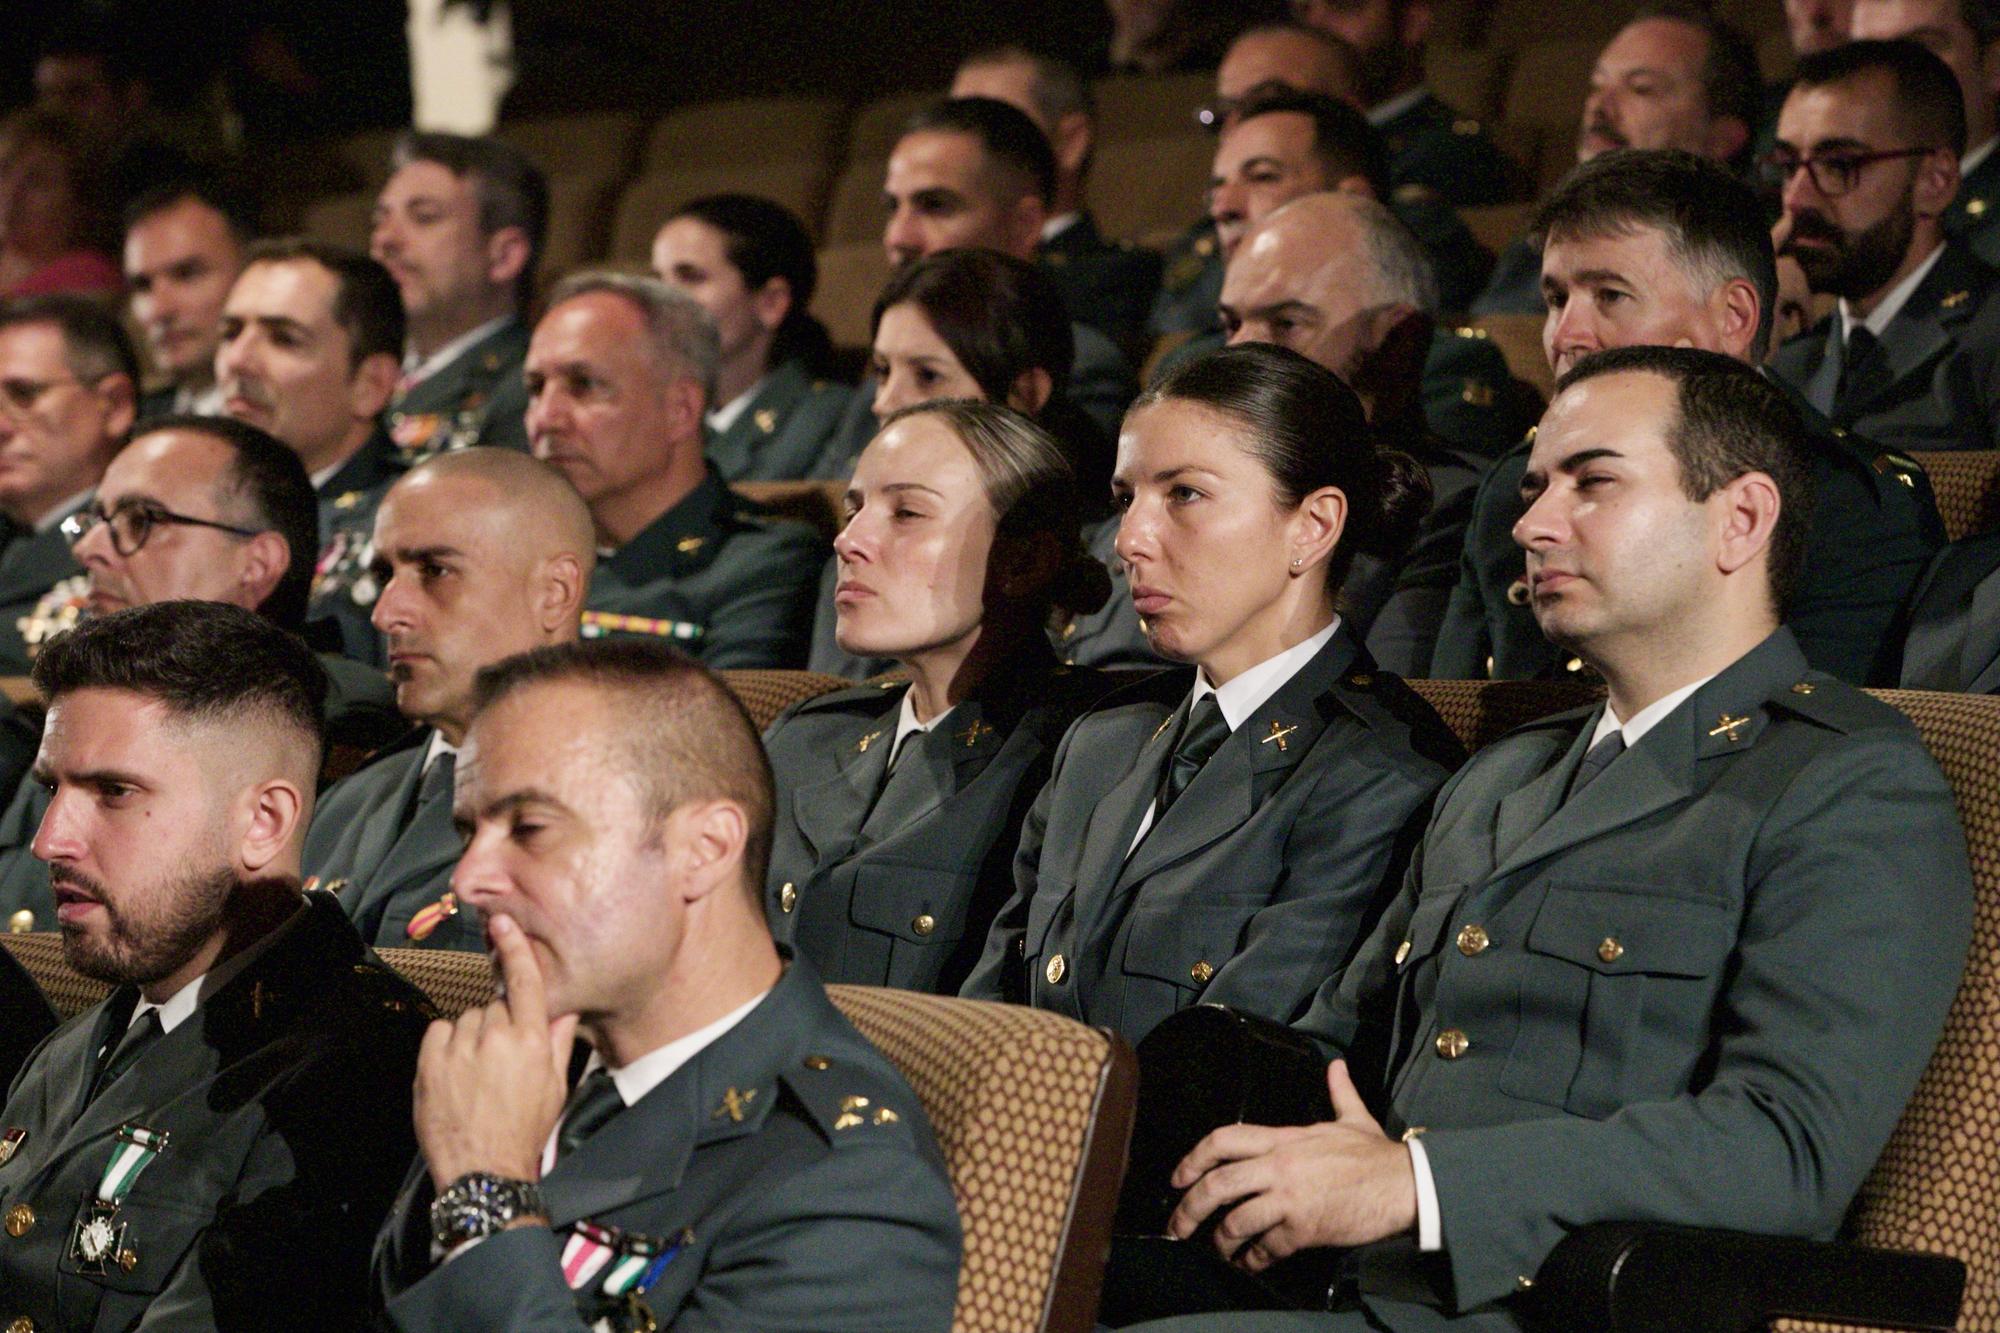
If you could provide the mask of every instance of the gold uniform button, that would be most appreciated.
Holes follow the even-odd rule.
[[[1794,684],[1791,688],[1794,693],[1802,695],[1811,695],[1815,689],[1814,683],[1803,681]]]
[[[823,1071],[829,1068],[830,1063],[826,1057],[818,1055],[808,1055],[803,1062],[806,1068],[816,1071]]]
[[[1606,937],[1598,947],[1598,955],[1605,964],[1615,963],[1625,952],[1624,948],[1615,937]]]
[[[1412,950],[1412,940],[1404,939],[1396,950],[1394,957],[1394,962],[1399,968],[1407,959]]]
[[[1521,1275],[1516,1278],[1516,1289],[1520,1292],[1526,1292],[1534,1289],[1535,1281],[1531,1276]]]
[[[14,912],[9,918],[8,929],[10,933],[22,934],[33,931],[35,924],[35,915],[31,910],[21,909]]]
[[[1441,1031],[1435,1042],[1436,1053],[1442,1058],[1448,1060],[1455,1060],[1461,1057],[1470,1046],[1470,1040],[1463,1031],[1454,1028]]]
[[[935,920],[930,914],[923,914],[916,917],[912,922],[912,930],[919,936],[929,936],[935,929]]]
[[[781,911],[786,914],[791,914],[795,909],[798,895],[793,882],[786,882],[781,886],[780,895],[780,901]]]
[[[1195,962],[1190,971],[1191,978],[1198,984],[1205,984],[1212,979],[1215,970],[1211,964],[1205,960]]]
[[[1482,953],[1489,947],[1490,941],[1488,934],[1482,927],[1476,924],[1467,924],[1457,935],[1456,942],[1459,952],[1468,957],[1475,957]]]
[[[1059,953],[1054,955],[1049,959],[1045,968],[1045,976],[1048,983],[1052,985],[1060,983],[1066,973],[1066,965],[1064,957]]]
[[[19,1238],[25,1235],[35,1225],[36,1217],[33,1208],[25,1204],[17,1204],[6,1212],[4,1219],[4,1229],[9,1236]]]
[[[7,1325],[6,1333],[35,1333],[35,1326],[32,1320],[24,1316],[15,1319]]]

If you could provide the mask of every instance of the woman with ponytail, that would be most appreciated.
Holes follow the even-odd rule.
[[[717,323],[722,352],[710,404],[708,455],[725,481],[788,480],[812,475],[838,426],[853,390],[825,378],[832,348],[825,328],[807,311],[817,279],[814,249],[802,224],[783,205],[755,196],[722,193],[685,204],[665,223],[653,242],[652,265],[660,279],[686,289]]]
[[[1102,675],[1059,665],[1044,632],[1053,610],[1093,611],[1110,592],[1105,569],[1079,548],[1075,481],[1061,447],[1040,427],[1006,406],[942,399],[892,412],[858,460],[846,496],[847,522],[835,542],[837,639],[847,653],[892,660],[909,679],[823,695],[791,709],[765,734],[778,794],[765,906],[774,932],[826,980],[954,992],[977,958],[994,915],[1012,890],[1011,866],[1022,820],[1046,777],[1056,740],[1109,683]]]
[[[1463,757],[1449,730],[1400,679],[1378,670],[1335,608],[1344,575],[1358,554],[1394,559],[1412,540],[1429,502],[1429,481],[1414,459],[1374,444],[1358,399],[1335,375],[1285,348],[1244,344],[1177,367],[1133,405],[1120,436],[1112,493],[1123,512],[1115,544],[1153,651],[1192,670],[1169,672],[1111,696],[1069,730],[1021,836],[1016,893],[1003,910],[963,994],[1031,1003],[1117,1030],[1135,1044],[1172,1012],[1198,1002],[1223,1003],[1286,1023],[1296,1018],[1319,987],[1342,971],[1397,882],[1433,795]]]

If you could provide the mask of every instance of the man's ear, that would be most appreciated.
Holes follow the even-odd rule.
[[[1732,278],[1715,294],[1713,312],[1731,355],[1749,361],[1761,317],[1758,293],[1753,285],[1745,279]]]
[[[1059,119],[1051,136],[1051,142],[1061,173],[1073,177],[1080,175],[1094,148],[1094,129],[1088,115],[1081,111],[1073,111]]]
[[[1048,370],[1038,367],[1031,367],[1020,374],[1009,390],[1006,405],[1031,418],[1038,416],[1052,396],[1053,382]]]
[[[280,584],[291,565],[292,556],[285,538],[273,531],[265,531],[243,541],[244,562],[241,575],[246,607],[253,610],[262,606]]]
[[[351,377],[349,389],[351,415],[358,420],[372,420],[386,409],[401,375],[401,367],[397,357],[383,351],[364,358]]]
[[[716,799],[681,806],[668,816],[673,844],[675,858],[679,864],[682,897],[691,902],[705,897],[719,887],[735,884],[740,877],[750,820],[741,805],[732,800]]]
[[[545,559],[541,564],[532,611],[538,628],[548,642],[554,642],[566,630],[573,630],[587,590],[587,579],[578,556],[565,552]]]
[[[1715,117],[1709,125],[1706,137],[1706,155],[1712,160],[1726,163],[1733,159],[1749,141],[1751,133],[1750,127],[1739,117],[1728,115]]]
[[[793,308],[793,294],[790,282],[782,276],[773,275],[751,297],[752,310],[759,327],[768,332],[775,332]]]
[[[250,878],[262,877],[285,853],[305,819],[309,808],[305,795],[296,785],[282,778],[273,778],[245,791],[242,798],[245,820],[237,851],[238,859]]]
[[[488,282],[497,287],[513,285],[532,259],[532,251],[526,232],[518,226],[501,227],[487,238],[485,243]]]
[[[1960,179],[1958,159],[1947,147],[1930,151],[1920,158],[1913,189],[1913,208],[1919,217],[1934,220],[1942,217],[1949,209],[1959,191]]]
[[[1047,209],[1043,200],[1031,193],[1021,197],[1013,206],[1008,215],[1008,225],[1015,254],[1031,259],[1040,242],[1042,229],[1047,219]]]
[[[1725,574],[1733,574],[1751,564],[1758,556],[1769,552],[1781,510],[1781,498],[1776,482],[1765,472],[1753,470],[1727,483],[1712,499],[1723,507],[1723,519],[1716,556],[1718,568]]]

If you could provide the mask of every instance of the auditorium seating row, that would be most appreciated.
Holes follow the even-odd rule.
[[[1668,1328],[1698,1300],[1719,1329],[1864,1329],[1877,1324],[2000,1333],[2000,1150],[2000,1052],[1989,1036],[2000,1021],[2000,706],[2000,697],[1879,691],[1914,721],[1954,789],[1970,847],[1977,899],[1972,948],[1942,1039],[1916,1094],[1848,1218],[1846,1249],[1800,1246],[1799,1285],[1823,1281],[1838,1304],[1805,1310],[1816,1322],[1771,1315],[1768,1294],[1750,1293],[1736,1309],[1714,1297],[1716,1266],[1757,1241],[1708,1233],[1585,1228],[1558,1250],[1541,1272],[1539,1309],[1555,1328]],[[951,1174],[966,1234],[955,1329],[959,1333],[1083,1333],[1091,1327],[1137,1096],[1136,1058],[1118,1037],[1042,1011],[860,987],[835,986],[835,1002],[903,1071],[928,1110]],[[1411,682],[1473,750],[1523,722],[1589,698],[1576,683]],[[484,955],[391,950],[384,953],[449,1016],[492,997],[493,977]],[[1946,1256],[1966,1265],[1958,1314],[1918,1314],[1925,1293],[1870,1279],[1883,1249]],[[1,936],[67,1017],[97,1002],[105,989],[65,966],[56,934]],[[790,704],[846,682],[805,672],[724,672],[760,728]],[[1662,1291],[1674,1294],[1664,1317],[1635,1323],[1620,1302],[1658,1300]],[[1944,1263],[1936,1289],[1927,1295],[1952,1302],[1959,1271]]]

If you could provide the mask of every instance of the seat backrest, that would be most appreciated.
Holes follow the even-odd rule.
[[[1948,540],[1955,541],[1987,530],[2000,523],[2000,450],[1969,450],[1965,451],[1919,451],[1911,455],[1929,475]]]
[[[1136,1059],[1122,1039],[1042,1010],[875,988],[836,985],[828,992],[847,1018],[896,1064],[925,1106],[951,1176],[965,1236],[954,1333],[1083,1333],[1093,1327],[1119,1182],[1124,1170],[1136,1095]]]
[[[853,687],[858,682],[830,674],[797,670],[763,669],[727,669],[719,672],[725,684],[743,706],[760,732],[767,728],[779,715],[795,704],[831,691]]]
[[[778,202],[801,219],[810,235],[816,231],[826,184],[824,161],[816,157],[793,160],[753,161],[740,164],[706,165],[649,174],[633,180],[621,195],[612,221],[608,257],[614,264],[647,265],[654,237],[668,215],[681,206],[707,195],[729,192],[752,194]]]
[[[493,134],[525,153],[549,176],[574,174],[618,178],[631,172],[645,123],[635,113],[613,112],[586,112],[504,121],[496,127]]]
[[[1534,204],[1515,203],[1464,208],[1459,210],[1459,215],[1475,239],[1487,249],[1497,254],[1524,234],[1536,208]]]
[[[819,233],[827,246],[843,246],[868,242],[880,250],[884,227],[883,190],[887,157],[851,157],[836,176],[829,191],[823,224]]]
[[[1178,135],[1197,129],[1196,110],[1214,91],[1214,75],[1205,71],[1176,74],[1112,75],[1095,80],[1092,89],[1097,106],[1097,140],[1099,144]]]
[[[85,977],[73,969],[63,956],[60,933],[52,931],[0,934],[0,944],[8,948],[41,989],[60,1018],[66,1020],[102,1001],[111,989],[107,984]]]
[[[537,270],[537,290],[545,291],[567,273],[597,261],[604,253],[608,234],[607,207],[618,183],[611,175],[571,174],[551,178],[549,212],[544,243]]]
[[[1128,239],[1177,225],[1184,226],[1202,212],[1215,154],[1216,140],[1194,129],[1172,135],[1100,145],[1086,188],[1089,206],[1106,236]]]
[[[879,240],[865,240],[823,249],[818,253],[818,280],[810,309],[812,314],[823,323],[836,347],[867,349],[870,342],[870,319],[874,304],[890,276],[890,266]]]
[[[1555,378],[1543,350],[1542,340],[1544,316],[1536,314],[1498,314],[1474,317],[1467,322],[1468,327],[1483,331],[1502,354],[1511,375],[1532,386],[1546,398],[1552,394]]]
[[[740,481],[730,484],[734,492],[763,506],[779,516],[808,523],[830,543],[844,522],[844,497],[848,484],[845,480],[798,480],[794,481]]]
[[[1433,707],[1470,754],[1526,722],[1597,700],[1602,692],[1600,688],[1570,680],[1534,681],[1503,681],[1410,679],[1407,684]]]
[[[902,135],[906,123],[919,111],[944,97],[943,89],[888,94],[859,107],[849,125],[847,155],[850,161],[887,158]]]
[[[693,104],[668,113],[650,132],[640,159],[640,171],[651,173],[764,161],[828,160],[844,117],[844,104],[831,97],[784,96],[743,98]]]
[[[303,234],[315,240],[366,251],[369,245],[376,194],[370,190],[334,196],[315,201],[305,211],[301,229]]]
[[[1462,115],[1483,121],[1491,117],[1496,107],[1498,86],[1506,54],[1490,47],[1447,44],[1433,40],[1424,49],[1425,83],[1439,99]]]

